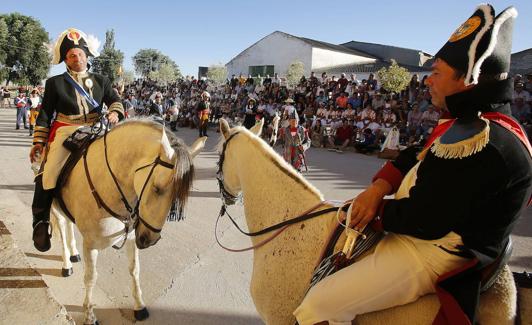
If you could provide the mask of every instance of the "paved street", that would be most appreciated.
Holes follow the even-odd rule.
[[[144,298],[151,315],[145,324],[261,324],[250,297],[249,290],[252,253],[229,253],[218,247],[214,239],[214,222],[220,207],[220,201],[214,176],[218,157],[214,147],[218,140],[218,134],[209,129],[210,136],[205,149],[195,160],[197,174],[184,222],[167,223],[162,233],[162,240],[154,247],[141,251],[141,282]],[[74,274],[68,278],[61,277],[61,256],[57,236],[53,237],[52,250],[46,253],[40,253],[34,249],[31,240],[31,201],[33,193],[33,174],[27,157],[31,143],[27,130],[15,130],[15,109],[0,109],[0,218],[11,232],[18,245],[41,274],[59,302],[63,304],[76,322],[82,324],[83,282],[82,262],[74,265]],[[348,152],[341,154],[321,149],[312,149],[307,153],[310,170],[306,177],[330,199],[346,199],[354,196],[369,183],[371,177],[384,161],[373,157]],[[129,324],[133,322],[131,287],[125,252],[109,248],[100,254],[98,262],[98,281],[94,293],[96,312],[101,324]],[[514,271],[532,270],[532,212],[530,208],[516,227],[513,235],[515,246],[511,264]],[[232,247],[245,247],[251,242],[224,221],[221,238],[224,243]],[[177,133],[187,144],[191,144],[197,135],[196,130],[180,129]],[[230,211],[244,225],[241,207],[235,207]],[[78,248],[81,248],[81,239],[78,235]],[[27,306],[29,313],[32,306]]]

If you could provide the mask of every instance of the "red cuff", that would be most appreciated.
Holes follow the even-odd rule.
[[[370,225],[374,230],[378,232],[382,232],[384,231],[383,226],[383,213],[384,207],[389,200],[383,200],[381,204],[375,217],[370,224]]]
[[[398,189],[404,177],[398,169],[388,160],[383,166],[377,173],[373,178],[372,181],[373,182],[380,178],[388,182],[392,187],[392,193],[395,193]]]

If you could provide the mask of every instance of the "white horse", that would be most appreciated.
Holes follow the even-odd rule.
[[[226,121],[220,120],[220,126],[224,148],[220,155],[223,159],[221,168],[224,190],[231,195],[242,194],[246,221],[249,231],[254,232],[299,215],[323,201],[322,194],[299,174],[258,136],[262,128],[262,124],[258,124],[249,131],[241,127],[230,129]],[[253,268],[250,291],[258,313],[266,324],[279,325],[292,325],[295,321],[292,313],[301,302],[307,290],[314,268],[317,264],[326,239],[337,222],[334,211],[325,215],[293,225],[269,242],[254,250]],[[516,311],[516,288],[510,271],[506,266],[495,284],[481,298],[479,320],[480,324],[512,324]],[[439,303],[436,295],[432,294],[423,297],[409,304],[358,316],[356,320],[356,324],[431,324],[439,308]],[[251,238],[254,246],[260,244],[269,234]]]
[[[83,238],[83,257],[85,265],[85,273],[84,280],[86,291],[84,303],[85,324],[98,324],[93,310],[92,293],[97,277],[96,264],[99,251],[112,245],[124,243],[129,257],[129,271],[132,278],[135,318],[139,320],[146,319],[149,315],[143,300],[139,280],[139,267],[138,250],[154,245],[160,238],[160,232],[174,202],[178,210],[184,207],[191,187],[194,171],[192,159],[204,145],[206,138],[201,138],[196,141],[189,152],[186,146],[172,133],[166,133],[161,125],[149,120],[129,120],[119,124],[109,132],[106,138],[109,164],[128,203],[132,208],[137,202],[138,210],[138,218],[130,232],[126,235],[124,223],[99,207],[91,191],[83,160],[78,161],[61,191],[66,206],[72,215]],[[95,190],[100,194],[105,204],[115,213],[125,217],[130,215],[123,202],[106,164],[104,153],[105,149],[103,139],[98,139],[89,147],[87,155],[87,168]],[[80,260],[74,237],[73,225],[55,199],[52,205],[53,222],[62,242],[63,254],[63,276],[72,274],[72,263]]]

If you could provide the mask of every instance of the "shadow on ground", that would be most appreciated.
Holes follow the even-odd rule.
[[[195,311],[171,310],[160,308],[151,308],[148,306],[150,317],[141,323],[146,324],[160,324],[187,325],[191,324],[204,325],[220,325],[224,324],[239,325],[258,325],[263,323],[259,318],[251,316],[220,313],[213,312]],[[94,308],[95,314],[101,324],[111,324],[113,316],[117,309]],[[135,323],[132,309],[119,309],[122,316],[121,324]],[[69,313],[83,313],[83,307],[75,305],[64,305]],[[82,322],[82,319],[74,319],[78,322]]]

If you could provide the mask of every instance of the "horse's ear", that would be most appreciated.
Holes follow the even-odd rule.
[[[254,125],[250,130],[253,133],[258,136],[262,135],[261,134],[264,123],[264,118],[262,118],[259,122]]]
[[[272,121],[272,134],[270,140],[270,146],[272,146],[273,147],[276,143],[278,134],[278,130],[280,118],[278,114],[276,112]]]
[[[200,137],[202,138],[198,138],[192,145],[189,150],[189,155],[190,153],[191,158],[193,158],[204,148],[207,137]]]
[[[223,135],[226,138],[224,139],[228,139],[230,135],[230,127],[228,123],[225,119],[221,118],[220,119],[220,130]]]
[[[171,161],[175,154],[175,150],[172,147],[166,133],[164,126],[163,129],[161,140],[161,145],[160,154],[161,158],[167,158],[164,160],[168,161]]]

